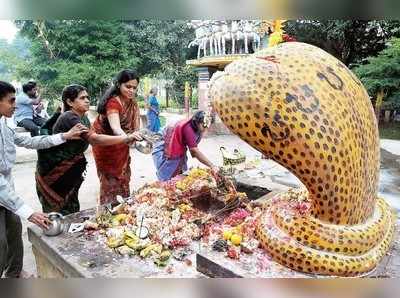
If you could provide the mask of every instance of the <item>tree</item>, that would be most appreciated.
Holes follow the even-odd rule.
[[[127,22],[129,25],[129,35],[136,52],[141,58],[138,68],[140,72],[151,75],[160,77],[171,80],[172,84],[168,87],[172,88],[175,99],[179,104],[183,104],[184,98],[184,82],[188,81],[193,88],[197,83],[197,77],[193,68],[186,66],[186,60],[195,57],[196,54],[194,50],[188,48],[188,44],[195,38],[194,30],[188,27],[186,20],[169,20],[165,21],[157,20],[137,20]]]
[[[92,104],[96,103],[96,100],[108,85],[115,74],[123,68],[135,68],[141,76],[149,75],[156,76],[164,75],[176,82],[180,86],[179,76],[185,72],[185,62],[188,54],[187,45],[194,35],[193,30],[188,28],[185,21],[134,20],[130,21],[114,21],[57,20],[53,21],[16,21],[17,25],[21,28],[21,33],[32,41],[32,59],[27,61],[25,68],[19,70],[19,77],[31,77],[36,79],[43,85],[48,96],[56,99],[65,85],[73,83],[79,83],[87,87],[93,97]],[[182,70],[177,73],[176,69]]]
[[[387,108],[400,109],[400,37],[391,39],[387,48],[382,51],[375,57],[368,58],[366,64],[360,65],[353,70],[363,83],[371,97],[376,98],[376,113],[379,114],[382,104]]]
[[[285,31],[290,35],[294,36],[298,41],[312,44],[321,48],[335,56],[348,66],[359,63],[370,56],[374,56],[385,48],[386,42],[392,37],[400,37],[400,21],[394,20],[325,20],[321,21],[317,20],[294,20],[286,22]]]
[[[4,39],[0,39],[0,58],[1,56],[0,65],[0,75],[3,80],[8,81],[12,81],[17,79],[17,69],[21,67],[21,65],[25,59],[29,56],[29,52],[25,49],[29,48],[29,42],[25,39],[21,37],[16,37],[10,44]]]
[[[29,38],[32,42],[31,52],[33,57],[26,64],[25,68],[19,71],[20,77],[31,77],[37,79],[44,88],[46,95],[53,99],[58,98],[63,87],[72,83],[79,83],[88,88],[89,92],[94,98],[98,97],[109,84],[115,73],[124,68],[135,68],[137,63],[136,57],[131,54],[129,41],[123,30],[123,23],[118,21],[93,21],[72,20],[68,21],[18,21],[17,25],[21,28],[21,34]]]

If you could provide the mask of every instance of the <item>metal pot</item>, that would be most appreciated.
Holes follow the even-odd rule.
[[[44,230],[44,234],[48,236],[56,236],[62,233],[64,228],[64,222],[63,224],[64,216],[61,214],[56,212],[52,212],[48,214],[49,221],[50,220],[52,223],[48,230]]]
[[[133,148],[144,154],[151,154],[154,146],[156,143],[162,140],[163,136],[162,134],[152,132],[147,129],[144,129],[140,131],[143,140],[135,142]]]
[[[149,154],[151,153],[153,148],[153,144],[150,142],[146,140],[142,140],[144,141],[136,141],[135,144],[135,149],[136,149],[140,152],[144,154]]]

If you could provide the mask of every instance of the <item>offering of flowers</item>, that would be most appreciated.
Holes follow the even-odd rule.
[[[92,221],[85,221],[85,227],[86,233],[97,233],[102,242],[117,253],[127,256],[135,256],[150,260],[159,267],[166,267],[168,272],[173,270],[170,264],[167,268],[170,258],[189,263],[187,256],[194,252],[193,242],[199,243],[235,262],[240,262],[260,271],[267,269],[270,259],[259,245],[255,232],[256,225],[266,206],[248,203],[245,195],[237,192],[235,187],[229,179],[215,175],[211,171],[202,169],[191,169],[187,175],[180,176],[168,182],[157,182],[145,185],[134,193],[131,199],[124,202],[110,210],[106,209]],[[280,207],[289,212],[297,212],[301,215],[309,211],[308,192],[304,189],[293,189],[285,193],[275,196],[272,200],[279,201]],[[193,198],[197,198],[199,194],[211,200],[218,200],[218,204],[234,207],[212,213],[207,210],[201,210],[196,207]]]
[[[159,266],[165,266],[171,256],[182,260],[191,250],[191,245],[194,240],[199,240],[202,236],[204,228],[196,224],[196,219],[204,218],[209,214],[205,211],[195,208],[192,199],[202,195],[211,200],[220,197],[227,200],[246,196],[237,192],[233,184],[215,175],[209,170],[196,168],[189,171],[186,176],[180,176],[168,182],[157,182],[143,186],[134,193],[131,199],[116,206],[111,211],[106,209],[96,217],[96,222],[86,222],[87,232],[92,233],[97,230],[108,247],[123,255],[134,256],[151,259]]]

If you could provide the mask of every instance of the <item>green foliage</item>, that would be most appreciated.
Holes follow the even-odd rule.
[[[52,98],[57,98],[61,92],[63,87],[69,84],[76,83],[81,84],[88,88],[89,92],[94,98],[98,97],[109,84],[114,74],[124,68],[136,66],[137,60],[129,52],[129,40],[123,33],[124,24],[116,21],[88,21],[73,20],[69,21],[47,21],[43,22],[25,21],[17,22],[21,29],[21,33],[32,41],[31,53],[33,57],[26,64],[24,68],[19,70],[19,77],[33,77],[43,85],[46,95]]]
[[[392,37],[400,37],[400,21],[396,20],[293,20],[287,22],[284,29],[290,35],[294,36],[298,41],[312,44],[321,48],[335,56],[350,67],[353,63],[358,63],[370,56],[374,56],[385,48],[386,42]]]
[[[191,99],[191,108],[196,109],[198,108],[198,98],[197,87],[196,89],[192,89],[193,91]]]
[[[379,91],[383,90],[385,97],[383,108],[390,109],[400,109],[400,38],[393,38],[390,42],[388,47],[382,51],[375,57],[371,57],[367,59],[367,63],[354,68],[353,70],[363,83],[372,97],[375,97]]]
[[[393,91],[386,99],[385,102],[383,102],[382,108],[386,110],[395,110],[400,111],[400,92],[399,90],[395,90],[397,91]],[[397,89],[399,89],[398,87]]]
[[[134,44],[137,48],[137,52],[141,55],[143,63],[139,64],[138,68],[141,73],[146,74],[152,74],[166,79],[172,81],[169,86],[173,100],[179,105],[183,105],[184,99],[184,85],[187,80],[194,88],[197,84],[197,76],[193,68],[186,66],[186,60],[192,58],[195,54],[192,49],[188,49],[188,44],[194,39],[194,31],[188,27],[185,20],[170,20],[166,21],[156,20],[139,20],[137,21],[128,21],[129,35],[132,41],[140,41],[140,43],[136,42]]]
[[[87,87],[92,99],[92,104],[96,104],[97,100],[108,86],[116,73],[125,68],[131,68],[136,69],[141,77],[146,75],[161,76],[172,81],[172,87],[177,90],[177,94],[183,90],[184,81],[189,80],[195,85],[195,75],[193,70],[186,67],[185,62],[191,54],[187,46],[194,37],[193,29],[189,29],[184,20],[167,21],[155,20],[107,21],[72,20],[56,20],[52,21],[16,21],[22,35],[27,37],[32,43],[30,50],[32,59],[27,59],[23,67],[17,69],[18,78],[33,78],[40,82],[44,96],[54,100],[58,98],[64,86],[73,83],[78,83]],[[183,98],[179,93],[178,99]]]
[[[384,123],[380,125],[379,130],[379,134],[381,139],[391,139],[400,140],[400,122],[391,122],[389,123]]]
[[[144,102],[143,98],[137,98],[137,100],[139,108],[143,109],[146,107],[145,100]]]
[[[164,127],[166,123],[166,118],[165,117],[160,115],[159,117],[160,119],[160,123],[161,127]]]
[[[172,65],[167,69],[165,71],[166,77],[173,78],[172,84],[168,86],[173,100],[178,104],[178,107],[183,107],[184,103],[184,87],[186,81],[188,81],[193,89],[197,84],[197,76],[195,72],[192,67],[187,66],[173,67]]]
[[[22,67],[23,61],[28,58],[29,54],[27,50],[29,46],[29,41],[19,36],[13,40],[12,43],[8,43],[5,39],[0,39],[0,58],[1,56],[0,65],[0,76],[2,80],[8,81],[12,81],[17,79],[17,70]]]

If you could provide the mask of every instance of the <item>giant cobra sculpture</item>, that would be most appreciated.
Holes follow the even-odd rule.
[[[302,43],[290,42],[260,51],[247,58],[236,61],[227,66],[224,72],[217,72],[211,80],[209,93],[215,110],[228,128],[253,147],[285,167],[297,176],[307,188],[310,207],[306,212],[301,213],[282,208],[279,200],[274,201],[258,223],[256,231],[261,244],[276,261],[294,270],[325,275],[354,276],[365,274],[374,269],[389,248],[394,230],[394,215],[383,199],[377,196],[380,154],[377,124],[369,97],[363,85],[345,65],[331,55],[316,47]]]

